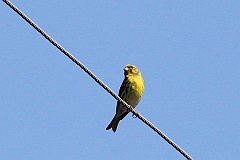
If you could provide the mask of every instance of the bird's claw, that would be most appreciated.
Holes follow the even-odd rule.
[[[132,116],[133,118],[137,118],[137,115],[140,113],[136,110],[135,109],[136,113],[137,114],[133,113]]]

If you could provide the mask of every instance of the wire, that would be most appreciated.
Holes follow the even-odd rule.
[[[136,111],[129,105],[124,101],[114,92],[105,84],[93,73],[82,63],[78,60],[65,49],[53,39],[37,25],[29,18],[15,6],[9,1],[5,0],[2,0],[19,15],[25,20],[41,34],[50,42],[75,63],[80,67],[90,76],[101,86],[117,100],[119,101],[126,107],[135,115],[146,124],[156,132],[165,140],[171,145],[185,157],[186,159],[191,160],[193,159],[182,149],[168,137],[161,131],[155,126],[141,115],[140,113]]]

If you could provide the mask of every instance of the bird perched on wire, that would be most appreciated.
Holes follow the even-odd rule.
[[[137,67],[131,64],[129,64],[124,67],[124,75],[125,77],[120,88],[119,93],[120,98],[121,98],[130,105],[134,108],[137,106],[143,94],[144,88],[144,81],[141,75],[141,73]],[[117,129],[118,124],[129,112],[127,108],[121,103],[119,101],[117,102],[116,113],[112,120],[106,129],[107,130],[111,129],[115,132]]]

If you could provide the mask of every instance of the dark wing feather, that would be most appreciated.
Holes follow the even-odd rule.
[[[125,99],[124,98],[127,93],[127,91],[128,91],[130,86],[129,85],[130,82],[129,82],[127,78],[125,78],[124,81],[123,81],[121,86],[119,90],[119,94],[118,94],[120,98],[122,98],[125,102]],[[127,112],[125,113],[118,118],[121,120],[130,112]],[[117,106],[116,110],[118,110],[118,106],[119,107],[121,103],[119,101],[117,102]]]

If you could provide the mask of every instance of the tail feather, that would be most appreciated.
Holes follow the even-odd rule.
[[[111,129],[111,127],[113,131],[116,132],[118,124],[119,124],[120,120],[121,120],[130,112],[124,112],[123,114],[118,117],[117,118],[117,114],[116,114],[106,129],[107,130]]]
[[[111,129],[111,127],[113,131],[116,132],[118,124],[120,120],[121,119],[117,118],[114,117],[106,129],[107,130]]]

